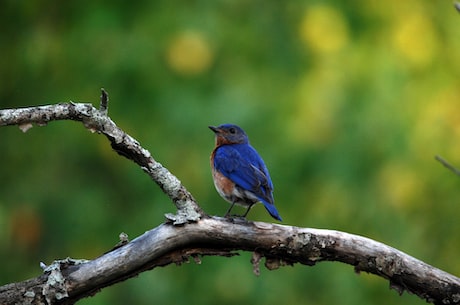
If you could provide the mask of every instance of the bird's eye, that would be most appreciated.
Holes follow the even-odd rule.
[[[232,127],[229,129],[229,131],[231,134],[235,134],[236,133],[236,129]]]

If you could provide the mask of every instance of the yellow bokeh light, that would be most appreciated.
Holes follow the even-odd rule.
[[[438,43],[436,36],[435,30],[431,21],[428,16],[420,12],[415,11],[413,12],[408,12],[404,16],[400,16],[400,20],[395,23],[393,31],[393,46],[409,63],[417,67],[423,67],[431,63],[436,54]]]
[[[320,5],[308,8],[301,22],[299,31],[301,40],[313,51],[319,53],[326,53],[335,52],[343,48],[348,43],[349,35],[348,24],[343,14],[334,8],[326,5]]]
[[[173,38],[167,51],[167,61],[170,67],[178,74],[191,76],[198,75],[208,70],[212,64],[214,55],[209,43],[202,33],[194,31],[187,31],[177,35]]]
[[[333,67],[326,67],[322,66],[317,69],[312,70],[301,78],[298,83],[296,93],[296,105],[287,125],[290,130],[291,140],[298,143],[303,142],[314,146],[321,147],[329,144],[334,138],[338,131],[337,124],[337,118],[343,105],[343,96],[344,92],[343,83],[343,74]]]
[[[420,190],[424,189],[424,183],[413,169],[408,165],[400,163],[389,163],[379,171],[379,185],[385,201],[393,205],[394,207],[402,209],[406,208],[417,202],[417,196],[421,196]]]
[[[426,154],[427,148],[433,155],[441,152],[445,152],[451,161],[460,162],[460,154],[458,153],[460,145],[460,141],[456,140],[460,137],[460,109],[458,103],[460,97],[460,93],[455,84],[442,88],[427,98],[427,99],[417,113],[416,119],[413,125],[410,139],[411,147],[414,154],[422,152]]]

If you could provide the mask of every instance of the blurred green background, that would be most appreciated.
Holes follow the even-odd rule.
[[[211,178],[208,158],[214,144],[213,134],[206,126],[232,122],[244,128],[269,167],[275,186],[275,201],[285,224],[306,227],[336,229],[369,237],[397,248],[459,277],[460,223],[459,219],[460,179],[434,160],[436,153],[460,167],[460,16],[449,1],[260,1],[21,1],[5,0],[0,11],[0,108],[5,108],[73,101],[98,104],[101,86],[110,94],[109,115],[119,126],[134,137],[179,178],[209,215],[223,215],[229,205],[216,194]],[[115,154],[104,136],[89,133],[80,123],[65,121],[33,128],[24,134],[16,127],[0,128],[0,239],[0,285],[40,275],[39,261],[49,263],[58,258],[94,258],[115,245],[121,231],[133,238],[163,222],[164,214],[176,210],[166,196],[135,164]],[[200,266],[193,263],[156,269],[105,290],[79,304],[422,304],[426,303],[414,296],[390,291],[388,282],[373,275],[355,274],[352,267],[337,263],[322,263],[312,268],[299,265],[270,272],[262,268],[261,277],[253,276],[249,252],[233,259],[204,257]],[[272,221],[261,205],[250,211],[249,220]]]

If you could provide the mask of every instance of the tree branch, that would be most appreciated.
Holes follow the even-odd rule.
[[[261,256],[266,258],[265,266],[271,270],[296,263],[312,266],[321,261],[338,261],[354,266],[357,273],[362,271],[374,274],[389,280],[390,286],[400,293],[407,291],[436,304],[458,304],[460,300],[460,279],[393,248],[367,238],[338,231],[302,228],[258,222],[249,222],[243,219],[228,219],[217,217],[207,217],[195,222],[180,226],[169,224],[163,224],[128,243],[91,261],[76,261],[69,259],[58,261],[46,268],[44,274],[32,280],[0,287],[0,304],[12,300],[24,300],[26,295],[33,296],[37,299],[49,299],[50,303],[71,304],[82,298],[95,293],[102,288],[134,276],[143,271],[173,263],[179,264],[188,260],[192,257],[198,260],[200,256],[209,255],[233,256],[236,250],[253,251],[258,259],[253,260],[255,273],[259,268],[258,266]]]
[[[103,89],[101,97],[101,110],[96,109],[91,104],[71,103],[14,109],[0,110],[0,126],[17,125],[25,132],[32,127],[32,123],[42,126],[53,120],[73,120],[82,122],[87,129],[104,134],[118,153],[137,163],[161,188],[171,198],[178,210],[176,215],[166,215],[168,221],[129,242],[123,237],[121,243],[112,250],[91,261],[67,259],[55,262],[49,266],[44,266],[44,273],[36,278],[0,287],[0,304],[14,303],[35,304],[72,304],[84,297],[94,294],[105,287],[132,277],[146,270],[174,263],[179,264],[192,258],[197,262],[204,255],[234,256],[240,250],[253,252],[252,264],[255,273],[259,274],[259,262],[265,257],[265,266],[271,270],[296,263],[312,266],[321,261],[339,261],[354,266],[356,272],[370,272],[390,281],[390,286],[400,293],[407,291],[435,304],[460,304],[460,279],[393,248],[367,238],[338,231],[311,229],[258,222],[252,222],[239,218],[210,217],[204,214],[192,196],[170,172],[152,158],[151,154],[134,139],[121,130],[107,115],[108,97]]]
[[[0,110],[0,126],[17,125],[24,132],[33,127],[32,123],[42,126],[47,125],[50,121],[63,120],[72,120],[82,122],[86,128],[92,132],[102,133],[108,138],[113,149],[119,154],[133,161],[141,167],[160,187],[163,191],[173,202],[177,208],[177,215],[170,214],[166,215],[168,219],[172,220],[175,224],[182,224],[191,221],[197,221],[203,213],[193,197],[186,189],[177,178],[158,162],[154,160],[149,151],[143,148],[137,141],[122,130],[107,116],[108,100],[108,95],[102,88],[101,103],[101,110],[94,108],[91,104],[75,103],[71,102],[52,105]]]
[[[435,159],[438,161],[445,167],[450,170],[455,174],[459,176],[460,176],[460,170],[459,170],[452,165],[447,161],[440,156],[436,154]]]

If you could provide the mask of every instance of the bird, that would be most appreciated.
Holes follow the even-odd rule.
[[[215,147],[211,153],[210,160],[212,174],[215,187],[220,196],[231,204],[224,217],[228,217],[235,204],[248,208],[242,217],[246,217],[253,205],[259,202],[263,204],[268,213],[276,220],[283,221],[274,204],[273,189],[273,185],[267,168],[263,160],[255,149],[249,144],[249,140],[247,135],[242,128],[233,124],[224,124],[219,126],[207,126],[215,133]]]

